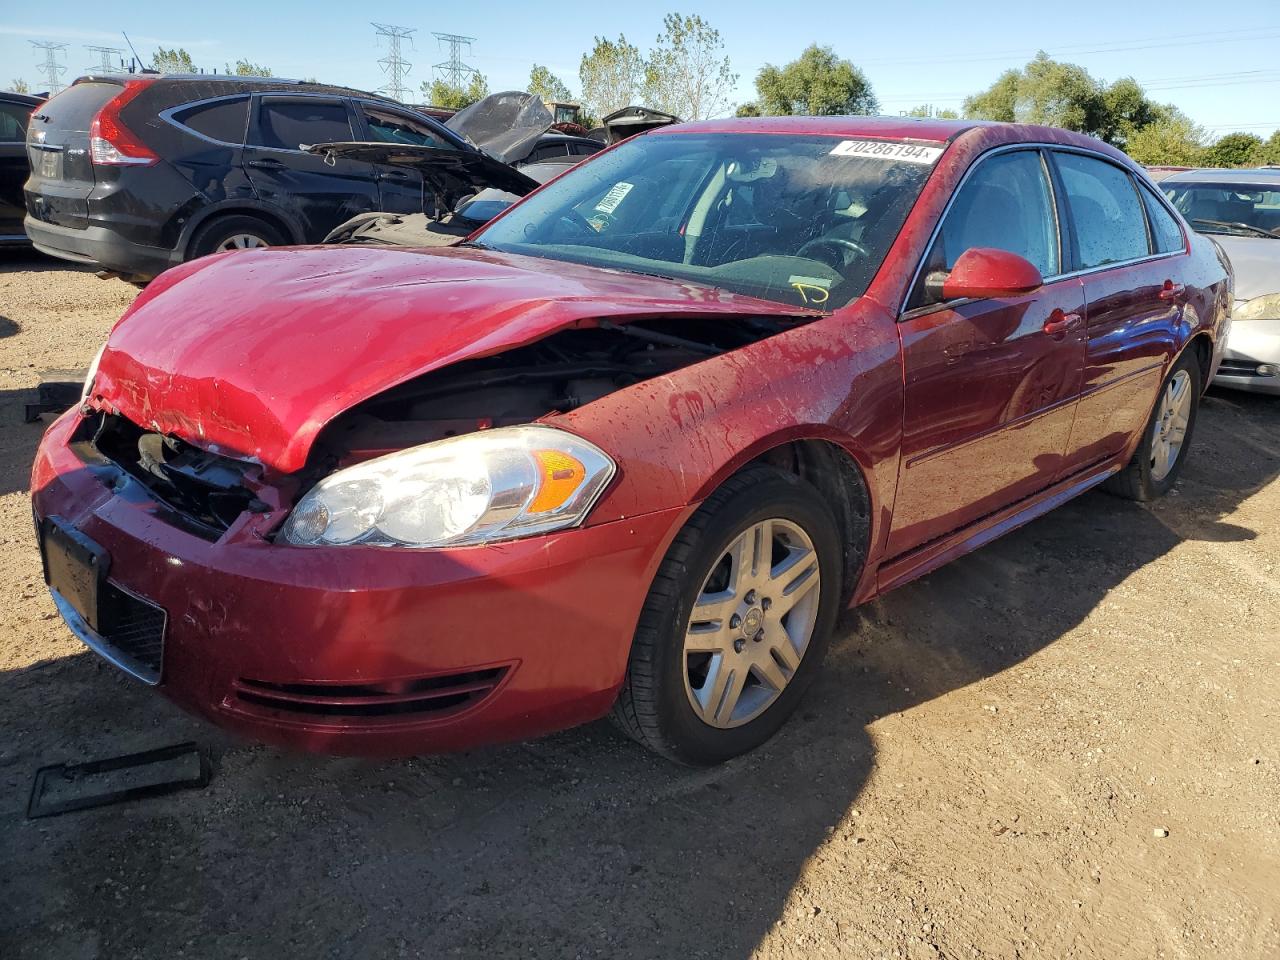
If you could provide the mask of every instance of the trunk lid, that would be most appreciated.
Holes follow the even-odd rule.
[[[405,381],[460,360],[494,354],[573,326],[594,326],[600,318],[622,323],[644,317],[717,314],[804,317],[821,313],[679,281],[467,248],[426,251],[361,246],[236,252],[203,259],[168,271],[150,286],[112,332],[95,380],[92,405],[117,411],[140,426],[177,437],[212,452],[260,462],[273,471],[293,473],[305,465],[312,443],[327,421],[352,406]]]
[[[123,90],[123,80],[93,78],[77,82],[43,104],[32,116],[27,133],[27,148],[31,171],[26,187],[27,211],[35,219],[62,226],[82,229],[88,225],[88,198],[96,183],[96,170],[90,155],[90,127],[98,111]]]

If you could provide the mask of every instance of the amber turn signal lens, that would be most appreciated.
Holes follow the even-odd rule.
[[[582,484],[586,476],[584,464],[561,450],[532,450],[533,458],[538,467],[539,480],[536,494],[527,509],[531,513],[540,513],[553,511],[567,502]]]

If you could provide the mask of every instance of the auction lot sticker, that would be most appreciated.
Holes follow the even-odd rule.
[[[933,164],[942,153],[944,148],[898,142],[853,140],[846,140],[839,143],[830,153],[831,155],[851,157],[900,161],[929,165]]]

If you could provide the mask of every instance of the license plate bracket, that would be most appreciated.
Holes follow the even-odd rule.
[[[46,584],[66,600],[92,630],[100,633],[101,627],[100,599],[103,585],[110,568],[110,558],[105,549],[58,516],[49,516],[43,520],[40,530],[40,545]]]
[[[60,167],[61,153],[53,150],[46,150],[41,153],[40,162],[40,176],[45,179],[54,180],[60,179]]]

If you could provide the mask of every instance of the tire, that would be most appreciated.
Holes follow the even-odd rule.
[[[659,568],[640,615],[624,680],[612,714],[613,721],[634,740],[667,758],[690,765],[715,765],[765,743],[787,719],[820,669],[842,596],[842,551],[836,519],[815,488],[794,475],[766,466],[752,466],[731,478],[702,505],[676,537]],[[769,573],[750,574],[750,546],[763,538],[767,529],[771,546]],[[695,601],[717,596],[716,609],[704,606],[696,626],[692,622]],[[716,702],[717,678],[727,679],[729,695]],[[743,564],[739,567],[727,553],[741,540]],[[701,653],[685,649],[686,630],[695,646],[709,648]]]
[[[1174,486],[1185,462],[1194,432],[1202,390],[1200,366],[1193,352],[1187,350],[1176,362],[1162,383],[1153,411],[1134,456],[1123,470],[1108,479],[1104,488],[1116,496],[1142,502],[1154,500],[1164,495]],[[1171,448],[1170,441],[1177,445]]]
[[[258,218],[245,215],[233,215],[222,217],[217,217],[199,227],[193,236],[188,249],[188,260],[204,256],[227,249],[238,249],[280,245],[286,242],[279,229]],[[244,237],[244,243],[236,241]]]

